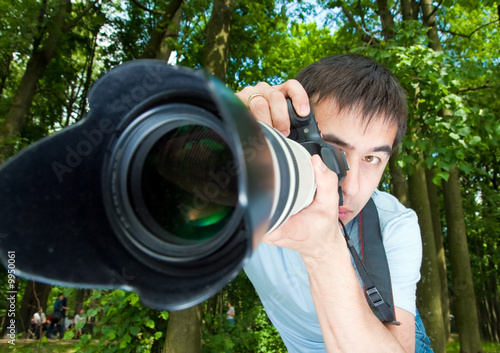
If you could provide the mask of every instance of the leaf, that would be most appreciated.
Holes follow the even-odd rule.
[[[64,340],[71,340],[75,335],[75,331],[71,330],[72,331],[65,331],[64,336]]]
[[[108,340],[112,341],[113,340],[116,338],[116,332],[115,330],[111,330],[109,331],[108,331],[106,336]]]
[[[460,170],[466,174],[470,174],[473,170],[473,167],[469,164],[461,164],[457,166]]]
[[[129,328],[130,335],[131,333],[133,336],[137,336],[141,331],[141,329],[140,328],[136,326],[133,326]]]
[[[436,172],[433,177],[433,183],[437,185],[438,185],[442,182],[440,181],[443,180],[448,181],[449,177],[449,173],[448,172],[438,171],[440,172]]]
[[[164,320],[168,320],[169,314],[167,311],[161,311],[159,315],[159,317],[163,319]]]
[[[450,135],[450,139],[451,138],[455,140],[459,140],[460,138],[460,136],[458,134],[454,133],[450,133],[449,137]]]
[[[480,136],[474,136],[469,142],[470,145],[473,146],[474,146],[480,143],[482,139],[481,138]]]
[[[145,326],[151,328],[155,328],[155,322],[152,320],[150,319],[146,321]]]

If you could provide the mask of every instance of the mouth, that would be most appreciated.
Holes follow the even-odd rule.
[[[341,220],[345,220],[350,214],[352,211],[346,207],[342,206],[340,207],[339,208],[339,213],[338,215]]]

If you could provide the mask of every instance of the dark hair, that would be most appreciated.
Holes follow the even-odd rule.
[[[313,107],[326,98],[334,99],[338,106],[339,112],[345,109],[358,108],[362,110],[362,118],[367,126],[373,117],[383,117],[386,122],[397,125],[397,133],[393,144],[394,148],[400,143],[406,131],[407,117],[407,102],[405,93],[399,83],[389,69],[368,57],[357,54],[343,54],[336,56],[326,57],[310,65],[299,72],[296,79],[302,84],[309,96]]]

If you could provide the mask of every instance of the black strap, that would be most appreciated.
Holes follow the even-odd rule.
[[[386,323],[399,324],[395,319],[395,315],[393,301],[391,279],[387,259],[382,239],[377,209],[371,198],[360,214],[360,219],[359,232],[363,255],[363,262],[357,252],[352,241],[349,237],[343,223],[341,222],[344,232],[344,236],[348,247],[355,264],[357,271],[363,282],[368,303],[374,313],[382,322]]]

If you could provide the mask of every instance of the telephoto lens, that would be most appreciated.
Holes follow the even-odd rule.
[[[101,77],[93,87],[89,96],[90,111],[82,120],[34,144],[12,158],[0,167],[0,230],[2,234],[0,259],[8,267],[7,251],[16,253],[17,274],[42,282],[86,288],[120,288],[137,292],[145,305],[162,310],[179,310],[199,303],[217,292],[241,270],[262,238],[312,201],[315,191],[314,175],[309,152],[297,142],[285,138],[273,128],[257,122],[243,103],[223,84],[202,70],[193,70],[154,60],[136,60],[119,66]],[[41,265],[38,258],[51,258]]]

